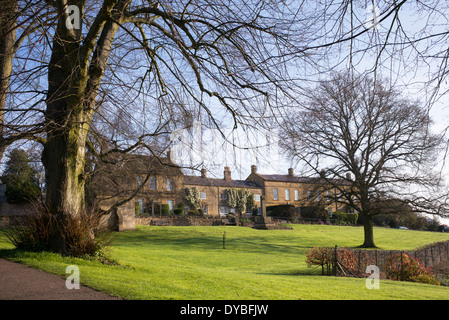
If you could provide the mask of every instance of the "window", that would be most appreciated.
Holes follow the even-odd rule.
[[[223,192],[222,194],[221,192],[221,200],[227,200],[227,192]]]
[[[156,178],[153,176],[151,176],[150,179],[150,190],[156,190]]]
[[[295,196],[295,201],[299,201],[299,190],[294,190]]]
[[[172,213],[173,213],[174,201],[172,200],[167,200],[167,204],[169,205],[169,212]]]
[[[254,194],[254,200],[256,201],[260,201],[261,199],[261,195],[257,194]]]
[[[318,202],[321,201],[321,196],[319,191],[317,191],[317,195],[316,199]]]
[[[172,191],[173,190],[173,186],[172,181],[171,179],[167,178],[167,189],[168,191]]]
[[[310,191],[307,191],[308,199],[308,201],[312,201],[312,191],[308,190]]]
[[[273,189],[273,200],[278,200],[278,189]]]
[[[326,195],[327,193],[327,201],[330,202],[332,200],[331,193],[330,191],[327,191]]]
[[[225,206],[220,206],[220,215],[225,215],[229,213],[229,208]]]
[[[143,182],[143,177],[141,176],[137,176],[136,178],[137,188],[141,187]]]
[[[206,199],[206,192],[200,192],[200,199]]]
[[[141,214],[142,212],[143,214],[144,208],[144,200],[142,199],[136,199],[136,209],[137,209],[136,211]]]
[[[285,191],[285,199],[286,201],[290,201],[290,191],[291,190],[287,189]]]

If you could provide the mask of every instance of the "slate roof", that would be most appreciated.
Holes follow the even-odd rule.
[[[303,177],[287,175],[273,174],[258,174],[261,178],[267,181],[291,182],[298,183],[321,184],[325,184],[331,182],[332,184],[339,185],[350,185],[350,184],[347,180],[341,179],[327,179],[319,177]]]
[[[187,185],[211,186],[221,187],[240,188],[256,188],[260,189],[260,186],[254,182],[242,180],[233,180],[229,181],[224,179],[205,178],[198,176],[189,176],[185,175],[184,178],[184,184]]]

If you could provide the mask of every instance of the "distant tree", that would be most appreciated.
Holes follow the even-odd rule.
[[[38,179],[36,173],[29,164],[29,159],[27,153],[21,149],[15,149],[10,152],[2,180],[7,185],[6,194],[8,202],[13,203],[22,203],[36,200],[39,195]]]
[[[195,187],[190,187],[192,188],[186,188],[185,190],[186,194],[185,199],[191,210],[199,210],[201,207],[201,203],[200,194],[199,190]]]
[[[375,247],[373,231],[373,217],[379,212],[376,206],[380,200],[388,197],[400,199],[406,204],[410,204],[415,211],[443,215],[447,213],[447,205],[441,195],[441,177],[432,173],[443,138],[430,132],[432,122],[426,109],[417,102],[405,99],[399,92],[382,81],[361,75],[357,76],[349,73],[338,73],[326,81],[322,81],[318,87],[310,92],[301,111],[291,113],[283,125],[284,133],[283,146],[310,172],[321,175],[325,183],[337,189],[341,196],[336,201],[348,206],[358,212],[364,223],[364,247]]]
[[[253,209],[255,205],[254,197],[249,191],[244,189],[231,188],[227,190],[227,205],[232,208],[235,208],[240,214],[246,212],[247,207],[251,209]],[[252,199],[250,198],[253,197]]]

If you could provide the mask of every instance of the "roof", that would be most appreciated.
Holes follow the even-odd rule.
[[[345,184],[349,185],[349,181],[342,179],[328,179],[320,177],[302,177],[289,175],[271,174],[257,174],[258,176],[267,181],[291,182],[296,183],[305,183],[322,184],[331,183],[337,185],[345,185]]]
[[[152,174],[172,176],[177,175],[183,175],[181,168],[173,163],[169,158],[165,157],[160,157],[147,155],[127,154],[122,155],[115,155],[106,160],[110,162],[107,164],[114,172],[121,171],[126,171],[131,172],[135,174]]]
[[[219,187],[242,188],[256,188],[260,189],[261,187],[257,184],[255,182],[242,180],[230,180],[210,178],[205,178],[198,176],[184,176],[184,184],[187,185],[211,186]]]

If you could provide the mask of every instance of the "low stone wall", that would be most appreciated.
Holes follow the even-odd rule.
[[[22,215],[28,212],[30,208],[29,205],[25,204],[15,204],[4,202],[0,202],[0,216],[5,216]]]
[[[224,224],[221,218],[217,217],[208,217],[186,216],[177,216],[149,217],[135,217],[135,225],[148,225],[171,226],[215,226]]]

